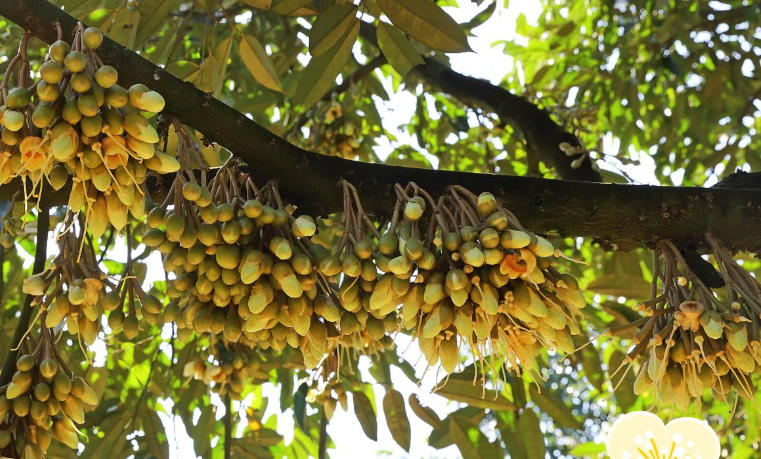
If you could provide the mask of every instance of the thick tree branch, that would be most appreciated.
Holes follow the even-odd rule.
[[[425,57],[425,64],[414,67],[412,72],[436,90],[450,95],[469,105],[486,109],[496,114],[503,123],[509,123],[522,132],[529,146],[538,152],[542,160],[553,167],[561,179],[572,180],[603,182],[601,174],[592,168],[592,163],[588,156],[581,164],[579,168],[573,169],[570,164],[581,155],[568,156],[558,147],[561,143],[566,142],[576,147],[581,146],[577,137],[556,123],[547,112],[531,102],[485,80],[463,75],[434,59]],[[367,41],[377,46],[375,25],[362,22],[360,30],[361,36]]]
[[[346,179],[357,185],[367,211],[384,215],[392,210],[395,199],[393,183],[416,182],[431,193],[440,194],[451,184],[459,184],[475,192],[490,191],[502,199],[527,227],[542,234],[589,237],[607,240],[629,240],[648,244],[659,238],[669,238],[678,242],[702,245],[703,234],[710,230],[719,239],[738,249],[761,251],[758,229],[761,225],[761,190],[747,186],[740,189],[679,188],[604,184],[416,169],[350,161],[303,150],[278,137],[227,105],[161,69],[142,57],[106,38],[99,52],[103,61],[118,69],[123,84],[143,83],[160,92],[167,100],[167,109],[185,123],[227,148],[250,166],[250,173],[259,180],[278,179],[282,194],[299,206],[300,211],[320,216],[341,210],[343,205],[339,179]],[[43,41],[51,42],[56,39],[55,22],[59,22],[68,37],[77,21],[45,0],[1,0],[0,14],[30,30]],[[171,177],[163,177],[161,181],[150,180],[151,190],[160,194],[168,189]],[[0,189],[0,198],[8,198],[21,187],[20,179]],[[62,192],[54,194],[59,203],[64,203],[67,195]]]

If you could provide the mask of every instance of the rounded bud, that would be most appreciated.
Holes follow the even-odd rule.
[[[43,63],[40,67],[39,71],[41,79],[45,82],[49,84],[58,84],[63,76],[63,69],[61,65],[57,62],[52,60]]]
[[[81,52],[77,51],[71,51],[67,53],[64,59],[64,65],[70,72],[74,73],[81,72],[85,69],[87,62],[85,55]]]
[[[49,54],[51,59],[59,64],[64,62],[65,57],[69,53],[70,49],[70,45],[66,42],[62,40],[58,40],[51,45],[49,49]]]
[[[95,73],[95,80],[98,84],[100,86],[105,89],[108,89],[115,85],[118,79],[118,73],[115,68],[109,65],[104,65],[98,69]]]
[[[85,46],[90,49],[96,49],[100,47],[104,39],[103,34],[101,30],[95,27],[89,27],[84,31],[82,36],[82,40]]]

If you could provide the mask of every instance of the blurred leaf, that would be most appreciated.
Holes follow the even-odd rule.
[[[514,412],[507,412],[499,413],[497,417],[497,425],[501,433],[501,437],[509,454],[511,459],[534,459],[529,457],[517,424],[517,417],[518,411]]]
[[[468,421],[451,415],[448,422],[449,434],[456,444],[462,455],[463,459],[495,459],[503,457],[499,447],[496,443],[490,443],[487,438],[476,425],[472,425]]]
[[[270,9],[273,13],[281,15],[290,15],[295,13],[304,6],[310,4],[315,0],[273,0]]]
[[[447,383],[438,389],[435,393],[451,400],[466,403],[472,406],[488,409],[499,410],[512,410],[516,409],[515,405],[502,395],[493,390],[485,389],[480,385],[474,385],[472,381],[454,378],[450,377]]]
[[[145,404],[141,410],[141,418],[146,441],[148,445],[149,450],[156,459],[168,459],[169,455],[169,447],[166,436],[166,432],[160,419],[155,410],[151,409]]]
[[[272,4],[272,0],[241,0],[241,2],[253,7],[261,10],[265,10],[265,11],[270,9]]]
[[[624,274],[609,274],[598,277],[588,285],[587,289],[594,292],[614,296],[622,296],[627,298],[640,299],[650,298],[650,283],[640,276]]]
[[[249,432],[247,435],[248,441],[252,443],[260,446],[267,447],[276,445],[282,441],[283,437],[275,431],[270,429],[262,428]]]
[[[602,364],[598,350],[593,343],[589,342],[589,336],[583,332],[573,337],[575,346],[582,349],[575,354],[580,361],[586,377],[593,387],[601,392],[605,379],[604,372],[602,368]]]
[[[604,444],[592,443],[583,443],[571,449],[568,454],[573,456],[584,457],[596,458],[600,453],[604,453],[606,451],[606,447]]]
[[[531,459],[538,458],[544,458],[546,454],[545,437],[541,430],[539,418],[533,410],[528,409],[524,409],[519,415],[517,422],[517,433],[521,436],[527,453],[527,457]]]
[[[293,397],[294,416],[302,431],[307,431],[306,422],[306,398],[309,388],[306,383],[302,383]]]
[[[630,363],[627,363],[628,371],[626,367],[621,368],[621,364],[625,361],[625,354],[617,349],[610,355],[608,362],[608,370],[612,385],[617,388],[614,393],[619,406],[623,412],[627,412],[637,402],[637,397],[632,390],[636,379],[636,375]],[[618,370],[616,377],[611,376]]]
[[[571,429],[578,430],[583,430],[584,426],[572,413],[570,408],[566,406],[560,398],[556,394],[551,392],[546,387],[540,392],[535,383],[529,386],[529,393],[532,401],[544,412],[551,417],[557,425]]]
[[[383,408],[387,424],[394,440],[406,451],[409,452],[411,440],[411,429],[410,422],[407,415],[404,399],[401,393],[391,388],[386,391],[383,401]]]
[[[376,413],[372,403],[365,393],[358,391],[353,391],[353,401],[355,414],[366,435],[372,440],[377,441],[377,424]]]
[[[418,418],[419,418],[431,426],[435,430],[442,430],[444,427],[442,421],[434,411],[430,408],[421,404],[416,394],[410,394],[408,400],[411,408]]]
[[[469,21],[461,26],[465,29],[469,31],[485,23],[489,19],[491,18],[495,11],[497,6],[498,0],[492,0],[487,8],[480,12]]]

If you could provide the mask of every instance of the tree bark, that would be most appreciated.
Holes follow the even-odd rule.
[[[299,211],[317,216],[341,211],[343,203],[339,180],[346,179],[358,188],[366,210],[381,216],[391,212],[395,199],[393,184],[413,181],[434,195],[442,194],[450,184],[459,184],[476,193],[490,191],[503,200],[527,228],[545,235],[599,238],[610,241],[626,240],[648,244],[660,238],[669,238],[680,244],[701,246],[704,233],[710,231],[718,238],[736,249],[761,252],[761,238],[757,235],[761,222],[761,190],[750,186],[739,189],[680,188],[607,184],[417,169],[351,161],[306,151],[287,142],[227,105],[163,70],[137,54],[106,38],[98,52],[104,62],[118,69],[121,85],[143,83],[162,94],[167,102],[167,112],[228,149],[247,164],[252,175],[261,181],[276,179],[284,196],[299,207]],[[0,14],[30,30],[43,41],[51,42],[56,39],[55,23],[59,21],[67,38],[77,23],[76,19],[44,0],[1,0]],[[149,182],[151,190],[159,195],[167,192],[171,177]],[[0,189],[0,198],[7,198],[20,188],[20,179]],[[58,204],[65,203],[66,192],[55,194]]]

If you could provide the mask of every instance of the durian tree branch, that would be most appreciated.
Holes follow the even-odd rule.
[[[303,150],[282,139],[229,106],[170,74],[142,57],[107,38],[99,50],[102,61],[118,69],[122,85],[144,83],[165,96],[168,111],[185,124],[201,132],[207,140],[217,142],[228,149],[248,165],[250,174],[263,181],[277,178],[282,194],[298,206],[300,212],[321,215],[342,211],[343,203],[339,181],[344,178],[357,186],[367,212],[383,215],[390,212],[395,201],[394,184],[413,181],[431,193],[442,194],[450,184],[459,184],[475,192],[490,191],[503,200],[527,228],[542,234],[594,238],[612,241],[626,240],[649,244],[663,237],[685,245],[702,245],[703,234],[708,231],[734,248],[761,252],[761,190],[749,186],[735,189],[710,189],[621,185],[418,169],[350,161]],[[45,0],[1,0],[0,14],[32,32],[43,41],[51,42],[56,39],[55,23],[59,23],[68,38],[77,20]],[[171,177],[148,180],[151,190],[159,195],[169,189]],[[21,180],[0,188],[0,198],[8,199],[21,188]],[[63,190],[51,196],[51,204],[66,203],[67,193]]]
[[[460,74],[439,61],[429,57],[424,57],[425,64],[416,66],[411,71],[413,75],[421,79],[435,91],[445,93],[472,107],[485,109],[496,114],[503,124],[510,124],[522,133],[529,147],[539,153],[540,157],[544,162],[553,167],[560,178],[567,180],[602,182],[602,175],[592,168],[592,162],[588,155],[576,169],[570,164],[582,154],[569,156],[558,147],[561,143],[566,142],[576,147],[580,147],[578,138],[554,121],[548,112],[525,98],[514,94],[506,89],[485,80]],[[376,36],[376,26],[362,21],[360,28],[361,37],[378,48]]]

